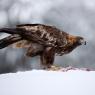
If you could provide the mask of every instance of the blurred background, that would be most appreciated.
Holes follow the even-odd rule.
[[[61,56],[56,56],[55,61],[54,63],[60,66],[67,67],[67,66],[71,66],[81,68],[86,68],[95,69],[95,30],[95,0],[0,0],[0,28],[5,27],[13,27],[17,24],[34,23],[40,23],[44,24],[53,25],[60,29],[65,31],[71,34],[81,36],[85,38],[87,42],[87,44],[88,45],[79,47],[69,54],[59,57]],[[40,63],[39,56],[38,56],[34,58],[30,58],[26,56],[25,55],[25,50],[23,49],[12,48],[11,46],[8,47],[0,50],[0,73],[4,73],[20,71],[27,70],[35,69],[39,69],[40,67]],[[0,34],[0,39],[8,35],[6,34],[2,34],[4,33]]]

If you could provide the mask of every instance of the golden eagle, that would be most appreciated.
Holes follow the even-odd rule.
[[[18,25],[14,28],[2,28],[1,27],[0,32],[2,32],[6,33],[11,34],[11,35],[7,37],[0,40],[0,49],[7,47],[7,46],[15,43],[17,47],[27,48],[27,52],[26,55],[29,56],[33,57],[39,55],[41,60],[41,64],[46,68],[52,67],[50,66],[53,64],[55,55],[61,55],[59,56],[69,53],[78,46],[83,45],[81,44],[86,44],[86,41],[84,41],[84,38],[79,36],[74,36],[67,33],[53,26],[50,26],[42,24],[21,24],[23,25]]]

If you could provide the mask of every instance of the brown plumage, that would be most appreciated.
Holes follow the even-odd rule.
[[[86,44],[86,43],[82,37],[78,36],[73,36],[65,32],[60,30],[53,26],[51,26],[40,24],[26,24],[22,25],[17,25],[16,28],[4,28],[0,29],[0,32],[3,32],[11,34],[12,35],[0,40],[0,49],[1,49],[8,46],[8,45],[16,43],[15,44],[16,46],[20,48],[27,48],[27,52],[26,55],[29,56],[33,57],[39,55],[41,60],[41,64],[46,68],[51,66],[53,64],[55,55],[61,55],[69,53],[78,46],[84,44],[82,43]]]

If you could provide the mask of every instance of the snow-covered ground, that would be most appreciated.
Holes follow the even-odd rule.
[[[66,72],[58,71],[51,71],[37,70],[33,70],[31,71],[22,72],[14,73],[4,74],[0,75],[0,95],[95,95],[95,71],[90,71],[74,70],[70,70]]]

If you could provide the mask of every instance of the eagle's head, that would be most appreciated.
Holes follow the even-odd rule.
[[[83,37],[77,36],[68,35],[67,38],[67,44],[71,46],[73,45],[76,46],[82,45],[86,45],[86,42]]]
[[[77,47],[81,45],[86,45],[86,42],[83,37],[77,36],[67,35],[67,39],[66,37],[67,42],[63,47],[59,48],[58,54],[60,55],[67,54],[71,52]]]
[[[68,49],[68,54],[70,52],[77,47],[81,45],[86,45],[86,42],[83,37],[77,36],[68,35],[67,40],[67,44],[65,48],[67,51]]]

